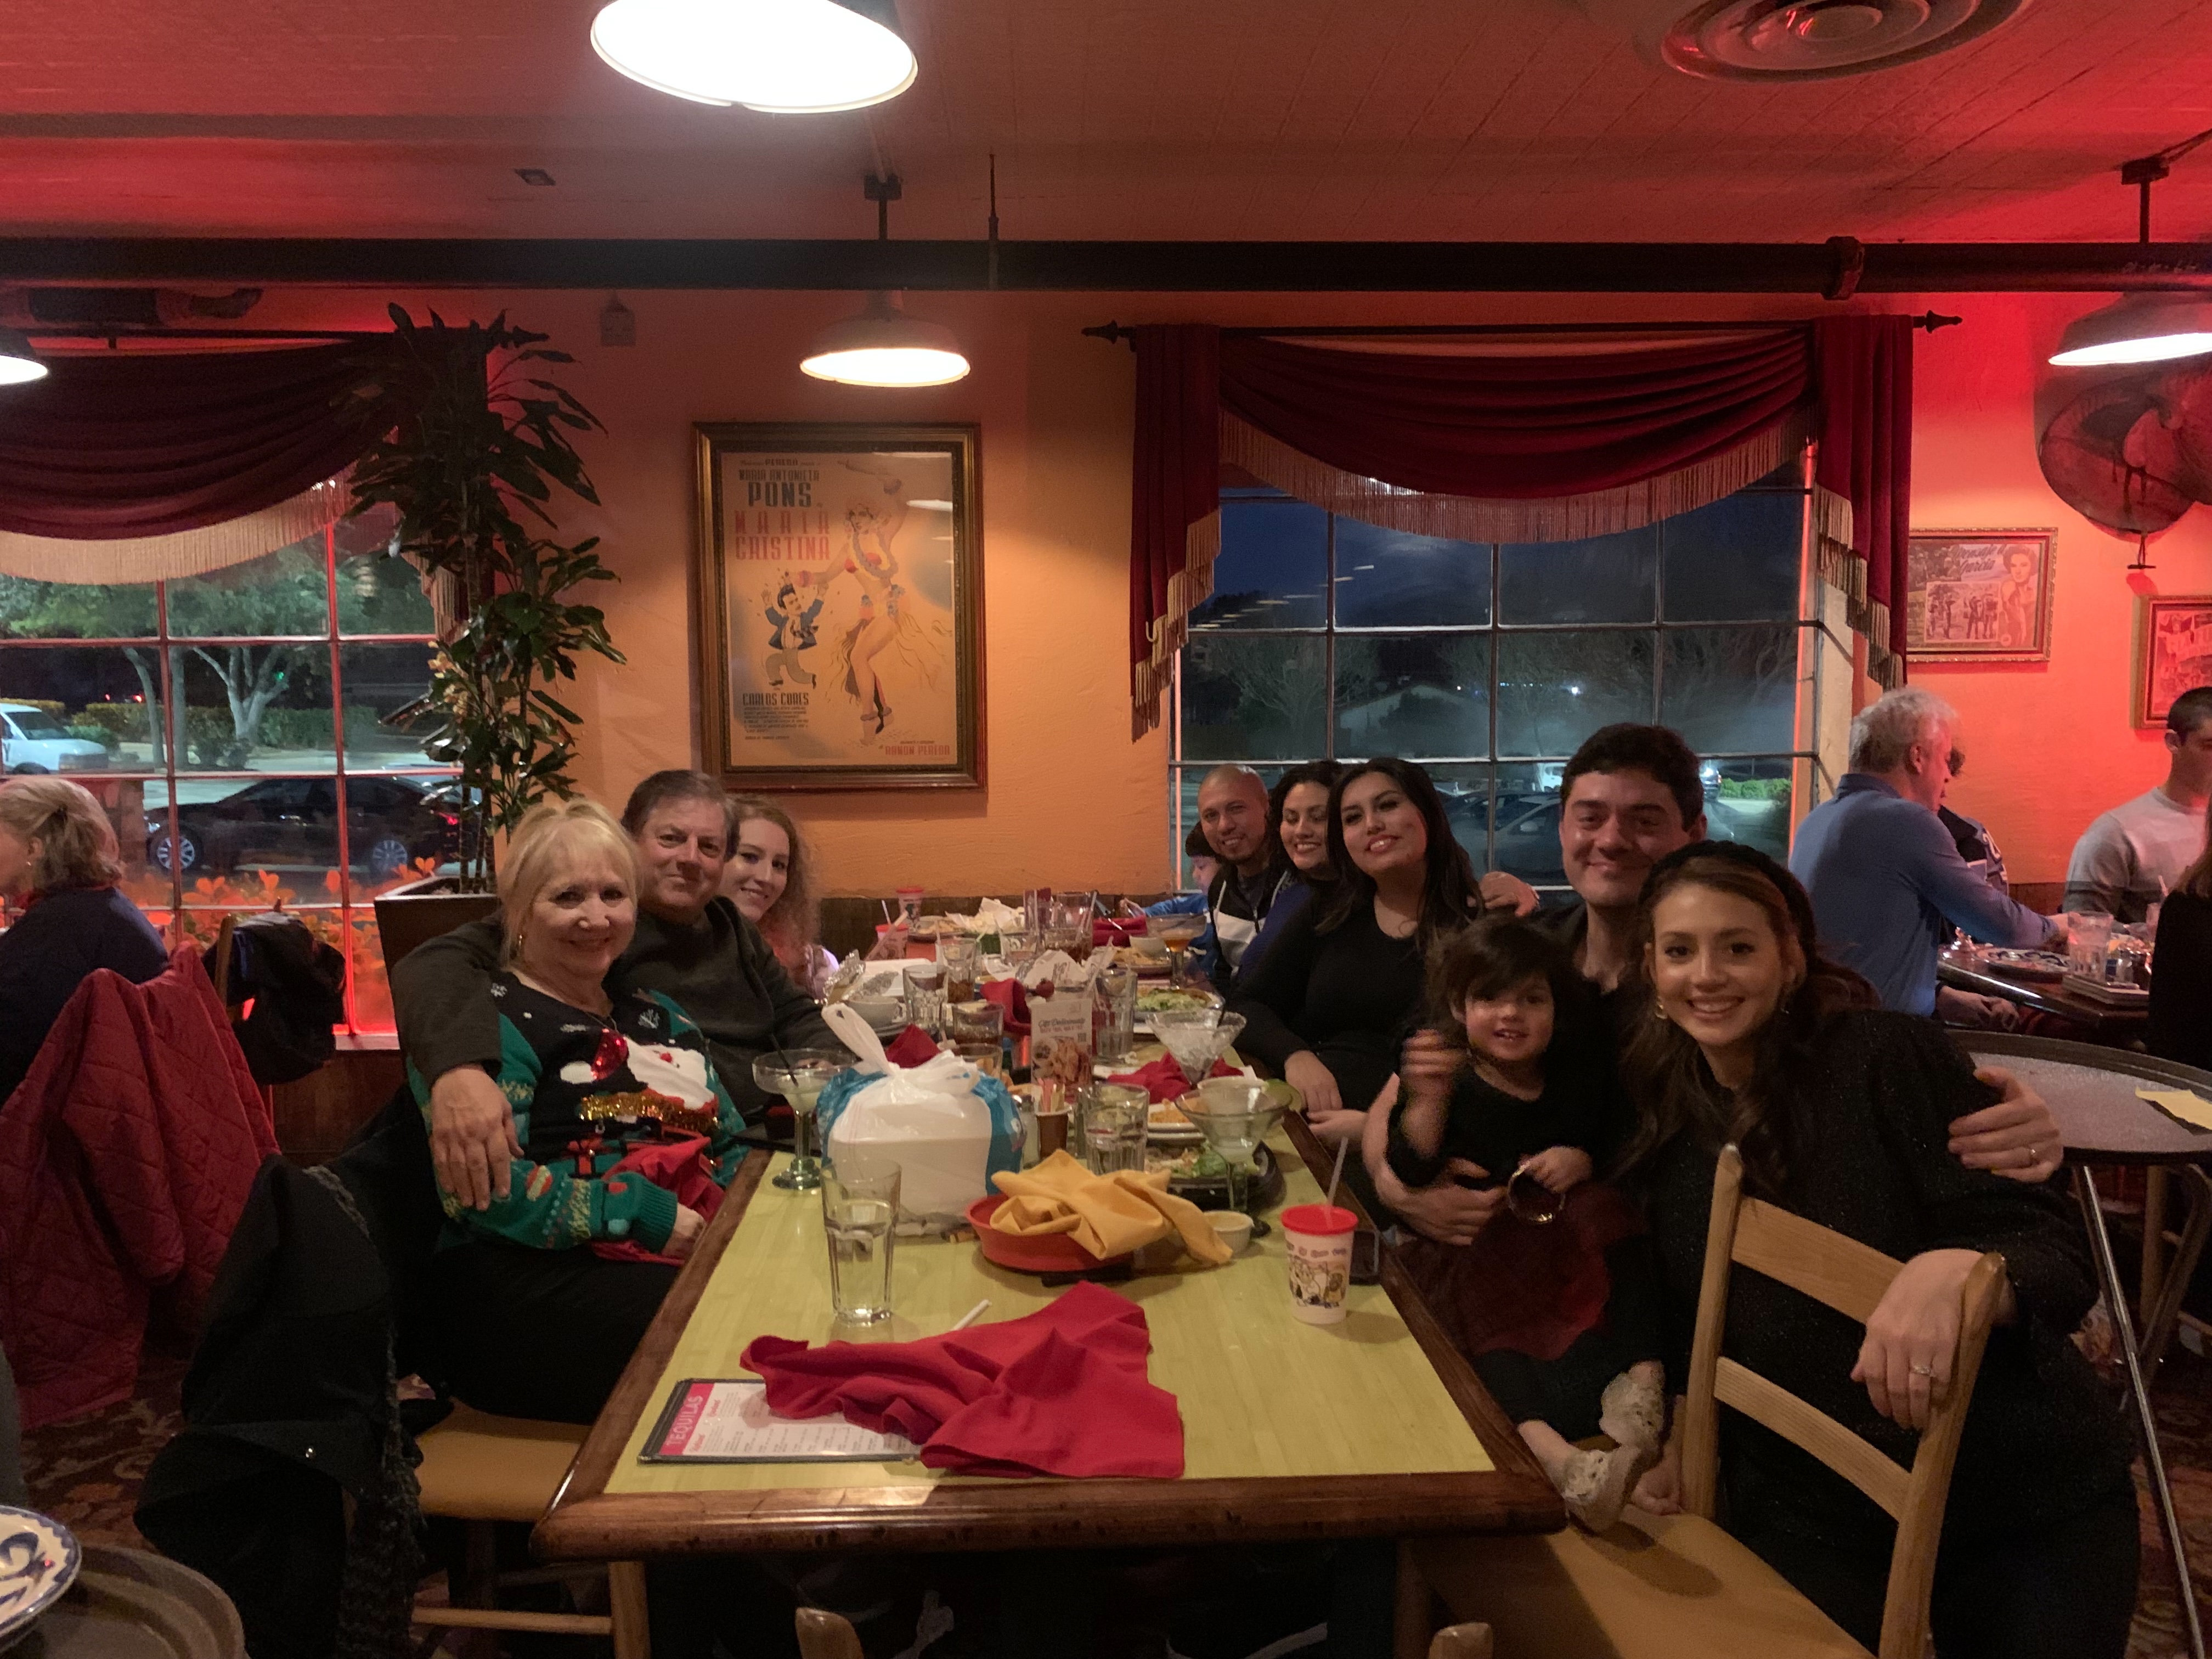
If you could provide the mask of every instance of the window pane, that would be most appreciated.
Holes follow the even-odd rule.
[[[1425,768],[1437,787],[1455,838],[1466,851],[1478,875],[1490,867],[1488,842],[1490,767],[1483,764],[1435,765]]]
[[[1798,628],[1789,625],[1775,627],[1686,629],[1667,633],[1662,721],[1677,729],[1698,753],[1751,753],[1790,748],[1794,735]]]
[[[1324,645],[1321,637],[1194,635],[1185,651],[1182,669],[1183,756],[1187,760],[1308,758],[1323,752],[1327,690]]]
[[[157,623],[156,593],[153,584],[89,585],[49,583],[0,574],[0,638],[128,638],[154,635]]]
[[[349,771],[420,767],[430,763],[422,750],[423,737],[438,724],[436,719],[400,721],[393,718],[423,699],[428,690],[433,646],[424,645],[348,646],[341,647],[347,768]],[[560,698],[562,691],[556,685],[552,694]]]
[[[1757,760],[1736,760],[1705,763],[1708,833],[1712,838],[1745,842],[1782,861],[1787,860],[1790,826],[1792,763],[1786,757]]]
[[[1656,526],[1581,541],[1505,545],[1500,548],[1501,621],[1507,623],[1651,622],[1656,615],[1656,575],[1659,533]]]
[[[217,905],[270,902],[327,903],[341,895],[341,847],[337,781],[330,776],[181,781],[176,816],[187,904]],[[426,865],[434,869],[457,856],[457,814],[434,795],[436,779],[374,775],[347,779],[344,851],[358,887],[381,885]],[[169,847],[165,797],[148,806],[146,837],[151,862],[166,870]]]
[[[1343,627],[1486,625],[1490,619],[1490,550],[1487,546],[1415,535],[1340,518],[1335,522],[1337,623]]]
[[[245,635],[323,635],[328,632],[328,594],[325,565],[325,538],[320,533],[253,561],[167,585],[168,624],[172,636],[226,637]]]
[[[1283,500],[1224,501],[1221,508],[1221,547],[1213,568],[1213,593],[1191,617],[1193,629],[1319,627],[1325,619],[1323,590],[1326,585],[1328,514],[1306,503]]]
[[[335,768],[328,646],[315,641],[271,645],[215,642],[202,646],[173,647],[173,684],[181,685],[185,695],[188,763],[200,769],[324,773]]]
[[[380,547],[350,554],[341,551],[337,568],[337,591],[340,630],[346,634],[429,634],[434,626],[432,607],[415,566],[386,552]]]
[[[1662,526],[1664,543],[1664,611],[1669,621],[1795,620],[1798,613],[1804,495],[1739,495],[1668,520]]]
[[[1647,633],[1561,633],[1501,635],[1498,654],[1498,752],[1506,756],[1567,756],[1596,728],[1620,720],[1647,722],[1653,719],[1653,635]]]
[[[11,647],[0,644],[0,769],[58,772],[158,770],[164,761],[159,717],[161,667],[158,647]]]
[[[1495,830],[1495,866],[1538,886],[1559,885],[1565,880],[1559,840],[1559,811],[1557,764],[1541,767],[1524,764],[1499,766]]]
[[[1341,636],[1337,641],[1335,681],[1336,753],[1341,756],[1486,756],[1489,751],[1488,651],[1485,635],[1415,635],[1395,637]]]

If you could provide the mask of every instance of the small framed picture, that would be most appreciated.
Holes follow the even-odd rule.
[[[2139,728],[2163,726],[2172,704],[2184,691],[2212,684],[2212,596],[2142,596],[2138,598],[2136,635],[2134,723]]]
[[[701,686],[702,747],[706,769],[738,789],[878,789],[978,787],[983,781],[981,564],[978,430],[974,425],[710,424],[696,428],[699,474],[694,642]]]
[[[1905,601],[1907,653],[1911,660],[1928,662],[2044,662],[2049,659],[2054,567],[2054,532],[2050,529],[1914,532],[1910,538]]]

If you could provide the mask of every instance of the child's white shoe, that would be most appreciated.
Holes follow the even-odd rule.
[[[1617,1522],[1636,1482],[1656,1461],[1656,1454],[1642,1446],[1623,1445],[1609,1451],[1578,1450],[1571,1454],[1557,1473],[1557,1485],[1572,1519],[1593,1532],[1604,1532]]]
[[[1619,1445],[1640,1447],[1652,1452],[1655,1460],[1663,1443],[1665,1407],[1662,1389],[1656,1382],[1639,1379],[1630,1373],[1621,1373],[1607,1385],[1601,1395],[1599,1429]]]

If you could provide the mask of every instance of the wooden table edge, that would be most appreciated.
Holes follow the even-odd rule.
[[[748,1157],[596,1420],[533,1538],[534,1552],[548,1559],[607,1559],[685,1553],[788,1553],[831,1547],[896,1550],[1160,1546],[1193,1542],[1193,1508],[1218,1507],[1197,1523],[1224,1540],[1559,1530],[1567,1518],[1556,1491],[1425,1304],[1393,1253],[1382,1259],[1382,1286],[1493,1464],[1493,1470],[1400,1475],[1158,1481],[1100,1480],[899,1489],[899,1498],[878,1508],[856,1509],[837,1487],[720,1492],[609,1494],[605,1489],[641,1418],[650,1409],[678,1340],[769,1167],[770,1154],[757,1150]],[[1331,1162],[1301,1118],[1285,1125],[1309,1172],[1325,1185]],[[1376,1494],[1377,1480],[1390,1483],[1387,1497]]]

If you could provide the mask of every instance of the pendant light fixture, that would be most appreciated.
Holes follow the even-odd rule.
[[[799,366],[811,377],[842,384],[887,387],[916,387],[948,384],[965,378],[971,366],[950,329],[907,316],[893,294],[877,291],[859,315],[832,325],[817,334]],[[888,204],[902,195],[902,180],[896,174],[864,180],[864,193],[878,206],[879,240],[888,240]]]
[[[2124,365],[2165,362],[2212,353],[2212,303],[2191,294],[2161,295],[2128,295],[2069,324],[2049,363],[2062,368]],[[2120,169],[2122,182],[2139,190],[2139,243],[2149,244],[2151,188],[2170,173],[2171,164],[2212,138],[2210,129],[2155,154],[2124,163]]]
[[[49,372],[48,368],[35,354],[27,336],[15,329],[0,326],[0,386],[28,383],[46,378]]]
[[[914,53],[900,33],[894,0],[611,0],[596,15],[590,32],[593,48],[613,69],[647,86],[692,101],[778,113],[826,112],[864,108],[894,98],[913,83],[919,68]]]

